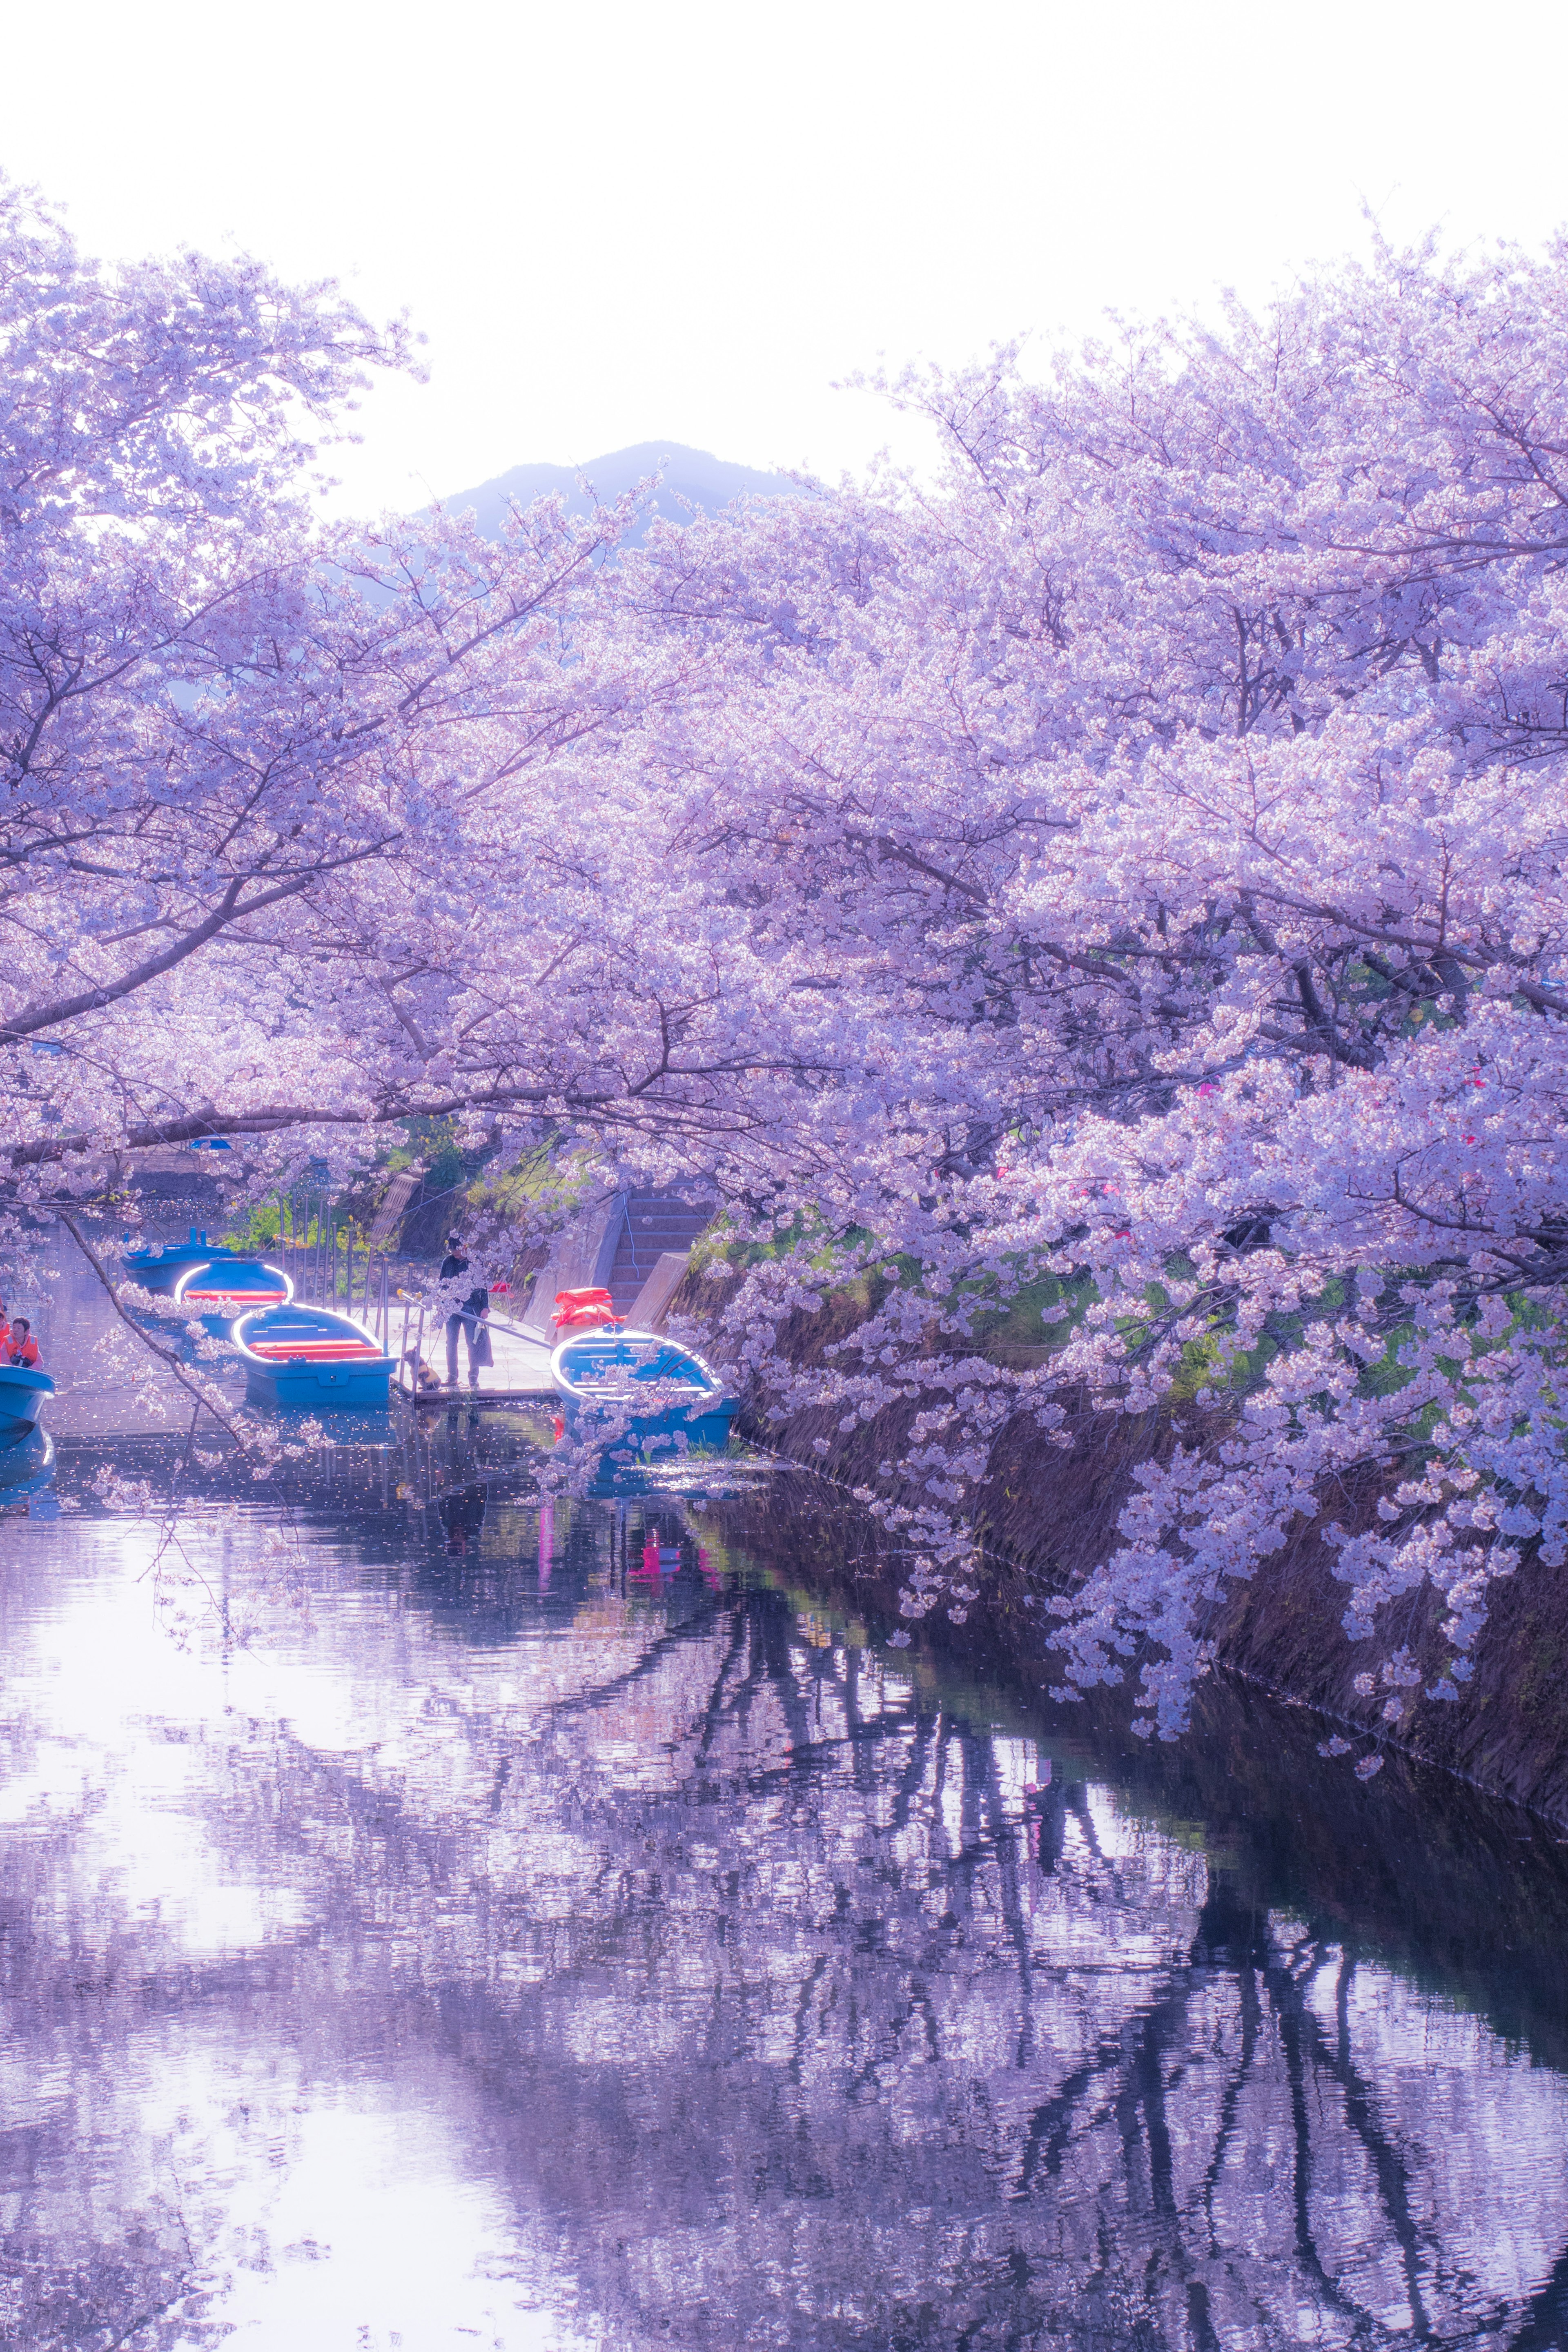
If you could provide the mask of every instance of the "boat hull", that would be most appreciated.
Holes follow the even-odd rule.
[[[36,1431],[44,1402],[54,1393],[54,1381],[47,1373],[20,1366],[0,1366],[0,1452],[25,1443]]]
[[[203,1259],[180,1275],[173,1293],[177,1305],[212,1336],[225,1339],[243,1317],[293,1302],[293,1281],[283,1270],[264,1261],[226,1257],[217,1261]]]
[[[682,1439],[688,1448],[721,1448],[728,1444],[739,1405],[731,1401],[710,1410],[694,1412],[678,1410],[657,1415],[637,1415],[628,1422],[624,1437],[617,1433],[611,1437],[612,1446],[633,1444],[663,1452],[679,1451]],[[560,1402],[563,1417],[575,1434],[586,1429],[598,1416],[598,1409],[563,1399]]]
[[[245,1365],[249,1402],[287,1411],[383,1410],[387,1406],[394,1364],[369,1333],[349,1318],[333,1310],[289,1305],[247,1314],[235,1325],[232,1337]]]
[[[289,1410],[377,1409],[387,1406],[392,1366],[389,1359],[375,1364],[316,1364],[268,1366],[250,1361],[246,1366],[247,1396],[251,1402]]]
[[[191,1241],[129,1254],[122,1262],[128,1276],[154,1297],[173,1297],[183,1276],[197,1266],[232,1265],[253,1262],[193,1234]]]

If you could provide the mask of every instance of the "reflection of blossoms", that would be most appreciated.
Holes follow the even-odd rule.
[[[555,1517],[556,1590],[576,1597],[548,1636],[475,1645],[446,1588],[416,1601],[393,1563],[383,1608],[324,1606],[308,1633],[281,1621],[247,1538],[226,1548],[268,1629],[247,1715],[171,1749],[141,1690],[121,1694],[163,1813],[180,1801],[201,1889],[264,1883],[268,1940],[213,1963],[202,1904],[153,1903],[100,1770],[65,1790],[47,1744],[37,1759],[50,1801],[16,1825],[33,1918],[7,1960],[10,2079],[51,2086],[67,2065],[79,2093],[29,2148],[29,2208],[8,2241],[1,2333],[25,2342],[204,2341],[187,2305],[144,2327],[156,2298],[214,2284],[213,2330],[258,2334],[256,2294],[307,2259],[342,2303],[346,2239],[384,2264],[384,2231],[355,2232],[366,2167],[342,2162],[345,2074],[376,2123],[347,2146],[394,2165],[417,2133],[421,2210],[496,2214],[483,2278],[528,2295],[616,2347],[767,2345],[1177,2346],[1194,2341],[1192,2279],[1206,2281],[1206,2342],[1468,2346],[1535,2340],[1568,2223],[1568,2186],[1552,2165],[1500,2171],[1498,2152],[1561,2141],[1564,2084],[1516,2037],[1548,1995],[1488,2023],[1489,1973],[1401,1977],[1380,1959],[1363,1899],[1379,1852],[1315,1846],[1313,1927],[1274,1908],[1247,1838],[1205,1858],[1185,1782],[1174,1814],[992,1725],[984,1685],[960,1690],[763,1585],[713,1591],[690,1574],[625,1594],[614,1505]],[[115,2259],[103,2296],[26,2325],[41,2216],[55,2250]],[[473,2241],[426,2230],[410,2262],[459,2299]],[[163,2139],[172,2001],[200,2004],[177,2076],[178,2136]],[[1312,2184],[1307,2226],[1260,2227],[1283,2177]],[[38,1677],[17,1679],[14,1770],[37,1748]],[[510,1578],[535,1529],[491,1517],[485,1550]],[[318,1524],[316,1591],[340,1596],[342,1522]],[[300,2163],[316,2116],[331,2120],[302,2233]],[[409,1443],[466,1476],[468,1442],[426,1429]],[[1165,2200],[1150,2260],[1150,2163],[1196,2189]],[[113,1967],[114,1999],[83,1999],[87,1970]],[[1447,1937],[1429,1923],[1412,1948],[1430,1961]],[[550,2270],[529,2225],[551,2214]],[[1447,1882],[1439,1911],[1467,1917]]]

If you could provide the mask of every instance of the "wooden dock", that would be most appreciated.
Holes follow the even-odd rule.
[[[346,1313],[376,1339],[394,1360],[393,1391],[416,1406],[445,1407],[458,1403],[542,1404],[555,1399],[548,1365],[557,1336],[550,1318],[555,1295],[565,1288],[601,1287],[609,1291],[617,1316],[644,1329],[659,1329],[688,1266],[692,1240],[708,1220],[710,1209],[655,1190],[605,1194],[588,1203],[561,1234],[511,1315],[495,1311],[506,1287],[494,1292],[486,1325],[492,1360],[470,1378],[466,1335],[458,1338],[456,1382],[448,1381],[445,1306],[424,1296],[428,1275],[416,1274],[417,1289],[402,1286],[406,1266],[389,1245],[417,1185],[419,1171],[404,1171],[390,1186],[365,1246],[337,1225],[328,1192],[279,1201],[279,1238],[268,1254],[289,1273],[297,1300]],[[416,1349],[431,1380],[420,1385],[414,1371]]]
[[[551,1345],[510,1321],[498,1318],[493,1309],[487,1319],[492,1363],[479,1367],[473,1385],[468,1384],[467,1339],[459,1336],[457,1353],[458,1385],[446,1386],[447,1355],[444,1325],[426,1331],[425,1361],[436,1372],[442,1385],[416,1389],[405,1366],[400,1366],[393,1385],[405,1399],[420,1406],[439,1407],[461,1402],[490,1404],[538,1402],[554,1399],[555,1391],[550,1377]]]

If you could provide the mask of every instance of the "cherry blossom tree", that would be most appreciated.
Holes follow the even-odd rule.
[[[939,492],[902,484],[656,538],[634,573],[647,626],[706,646],[714,687],[654,734],[655,757],[681,785],[684,835],[785,985],[831,1082],[802,1092],[768,1205],[816,1213],[800,1245],[756,1270],[732,1317],[737,1348],[784,1403],[836,1400],[847,1430],[899,1406],[913,1426],[877,1507],[918,1549],[910,1612],[973,1596],[968,1513],[999,1431],[1020,1411],[1067,1443],[1072,1402],[1147,1417],[1155,1432],[1113,1557],[1060,1607],[1067,1685],[1119,1678],[1138,1654],[1149,1722],[1179,1725],[1216,1601],[1308,1522],[1335,1544],[1358,1635],[1402,1592],[1436,1591],[1448,1650],[1434,1695],[1465,1679],[1489,1585],[1531,1543],[1562,1560],[1564,1055],[1564,456],[1568,248],[1462,267],[1385,252],[1215,331],[1161,328],[1026,383],[1015,359],[893,388],[941,426],[950,463]],[[879,1269],[880,1304],[826,1371],[792,1372],[769,1329],[855,1267]],[[1055,1352],[1023,1375],[988,1361],[972,1336],[988,1303],[1043,1279]],[[1373,1670],[1396,1723],[1423,1677],[1400,1650]],[[1352,1518],[1358,1477],[1377,1500]]]
[[[1136,1417],[1144,1454],[1114,1552],[1058,1606],[1064,1688],[1138,1672],[1148,1724],[1179,1725],[1216,1603],[1307,1524],[1330,1538],[1360,1635],[1403,1593],[1439,1596],[1447,1661],[1426,1670],[1386,1640],[1371,1672],[1390,1721],[1464,1681],[1490,1585],[1533,1546],[1560,1561],[1568,1509],[1561,1452],[1568,942],[1563,937],[1568,247],[1467,264],[1384,251],[1293,290],[1267,315],[1128,332],[1031,383],[1016,354],[889,386],[940,429],[947,469],[935,487],[891,477],[630,536],[637,502],[574,521],[546,501],[485,542],[462,518],[328,531],[310,506],[311,473],[366,368],[409,357],[322,288],[292,293],[247,263],[100,271],[14,193],[0,221],[6,409],[0,435],[0,733],[7,763],[0,1006],[12,1202],[91,1199],[148,1145],[208,1134],[253,1139],[258,1184],[308,1150],[352,1166],[413,1115],[450,1116],[501,1153],[563,1148],[603,1171],[717,1188],[738,1239],[767,1245],[731,1307],[723,1345],[767,1405],[834,1404],[844,1427],[891,1430],[871,1504],[911,1549],[909,1614],[965,1611],[977,1588],[973,1514],[999,1435],[1022,1418],[1063,1446],[1106,1413]],[[786,1315],[864,1276],[871,1311],[826,1363],[804,1369],[779,1344]],[[987,1318],[1025,1296],[1041,1318],[1031,1367],[986,1353]]]
[[[281,1136],[374,1126],[468,1099],[450,1084],[467,1010],[440,1001],[452,972],[473,972],[476,932],[517,890],[531,829],[553,837],[557,815],[528,786],[568,741],[614,719],[617,694],[562,645],[628,509],[571,523],[546,503],[490,547],[462,522],[328,531],[310,507],[317,445],[336,431],[368,367],[407,362],[404,331],[374,331],[327,287],[291,291],[252,265],[197,258],[109,273],[81,259],[54,221],[14,190],[0,202],[0,343],[8,400],[0,434],[0,749],[6,772],[3,859],[5,1152],[16,1201],[95,1192],[124,1152],[205,1135]],[[538,1100],[548,1076],[509,1085],[488,1073],[496,1102]]]

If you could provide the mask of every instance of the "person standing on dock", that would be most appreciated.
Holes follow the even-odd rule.
[[[489,1302],[488,1286],[476,1286],[447,1316],[446,1327],[447,1384],[449,1389],[458,1386],[458,1356],[459,1333],[467,1338],[469,1388],[477,1388],[479,1370],[492,1361],[489,1333],[484,1318],[488,1316]],[[448,1235],[448,1252],[440,1267],[439,1280],[448,1282],[468,1272],[470,1265],[459,1234]]]

